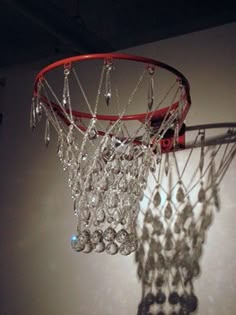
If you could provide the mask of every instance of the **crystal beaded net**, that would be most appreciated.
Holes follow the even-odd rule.
[[[58,137],[58,146],[57,153],[63,168],[68,174],[68,184],[71,189],[72,197],[74,204],[74,212],[78,219],[77,234],[71,238],[71,246],[75,251],[84,253],[105,251],[112,255],[119,253],[126,256],[137,249],[137,238],[135,230],[136,221],[147,184],[148,173],[153,166],[160,158],[162,150],[162,142],[170,129],[174,139],[171,143],[172,147],[177,145],[178,134],[190,105],[190,100],[187,80],[177,70],[153,60],[137,57],[133,61],[130,55],[106,54],[64,60],[42,70],[36,78],[30,118],[30,124],[32,129],[45,117],[45,129],[44,140],[47,147],[51,139],[51,126],[55,130]],[[129,85],[125,84],[125,75],[132,72],[136,75],[129,76]],[[145,114],[135,114],[135,109],[140,107],[144,109]],[[92,63],[91,67],[84,68],[84,60]],[[111,114],[106,116],[99,114],[104,112]]]

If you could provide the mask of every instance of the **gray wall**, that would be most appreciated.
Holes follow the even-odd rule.
[[[1,211],[0,230],[1,299],[0,313],[4,315],[43,315],[63,315],[88,314],[101,315],[136,314],[141,293],[141,289],[136,276],[136,267],[133,256],[128,257],[100,255],[93,254],[87,255],[74,253],[69,246],[70,238],[76,228],[76,221],[72,211],[72,203],[66,177],[56,156],[56,141],[46,149],[43,144],[43,128],[38,128],[33,136],[28,127],[33,81],[35,75],[40,68],[50,62],[46,60],[37,64],[14,67],[2,71],[7,77],[7,84],[4,90],[0,86],[1,110],[4,114],[4,120],[0,130],[1,149],[0,162],[1,181],[0,200]],[[130,49],[125,52],[155,58],[172,65],[184,73],[190,82],[193,105],[186,121],[188,125],[221,122],[236,121],[235,87],[236,69],[236,23],[211,29]],[[236,164],[234,159],[221,185],[220,190],[222,209],[215,217],[214,223],[210,230],[201,263],[203,273],[195,283],[196,292],[200,300],[199,314],[234,315],[236,308],[235,296],[236,292],[236,263],[235,228],[236,214],[235,210]]]

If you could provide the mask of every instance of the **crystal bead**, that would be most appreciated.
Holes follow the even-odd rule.
[[[115,221],[113,216],[108,216],[107,218],[107,222],[110,224],[114,222]]]
[[[113,255],[117,253],[118,251],[118,245],[114,242],[110,242],[112,243],[108,243],[106,247],[106,252],[111,255]]]
[[[79,237],[79,240],[81,244],[85,244],[89,242],[90,240],[90,232],[87,230],[85,230],[81,232],[78,237]]]
[[[122,177],[118,185],[121,191],[122,192],[126,192],[128,189],[128,183],[125,177]]]
[[[144,301],[145,305],[149,306],[155,303],[155,295],[152,293],[150,292],[145,296]]]
[[[106,241],[112,241],[114,240],[116,236],[116,232],[113,228],[109,227],[104,231],[104,232],[103,236]]]
[[[164,166],[165,175],[167,176],[168,174],[170,165],[169,164],[169,155],[167,152],[166,155]]]
[[[177,189],[176,199],[178,202],[183,203],[185,198],[185,196],[182,186],[179,186],[178,191]]]
[[[115,195],[109,195],[107,201],[108,206],[109,208],[113,208],[117,207],[118,203],[118,199],[119,201],[117,194],[113,194]]]
[[[177,235],[178,234],[181,232],[180,224],[179,226],[178,222],[175,222],[174,227],[174,231]]]
[[[102,238],[102,230],[96,230],[92,233],[91,237],[91,241],[93,244],[97,244],[97,243],[101,242]]]
[[[146,269],[147,267],[149,271],[154,270],[155,270],[156,265],[154,256],[149,254],[149,255],[146,262]]]
[[[165,268],[165,260],[163,255],[161,254],[159,254],[157,260],[156,266],[158,270],[161,269]]]
[[[198,301],[197,297],[193,294],[189,294],[191,295],[188,295],[186,302],[186,306],[187,310],[191,313],[196,311],[198,306]]]
[[[164,293],[160,290],[156,295],[155,298],[156,303],[159,304],[164,304],[166,300],[166,297]]]
[[[149,239],[149,231],[147,227],[147,226],[144,225],[142,233],[142,240],[144,241],[148,241]]]
[[[144,221],[144,222],[148,223],[152,223],[153,219],[153,217],[151,209],[148,209],[145,214]]]
[[[36,105],[35,111],[36,113],[38,122],[40,122],[41,118],[42,118],[43,110],[42,103],[38,101]]]
[[[99,253],[104,251],[105,249],[105,243],[104,242],[100,242],[96,244],[95,248],[95,252],[99,252]]]
[[[193,215],[193,208],[191,204],[189,203],[187,203],[182,212],[183,216],[187,218]]]
[[[161,196],[159,190],[157,190],[154,196],[153,201],[154,206],[157,207],[160,205],[161,201]]]
[[[45,132],[44,136],[44,140],[46,147],[49,145],[50,139],[50,126],[49,121],[50,120],[46,119]]]
[[[96,219],[100,222],[104,222],[106,217],[105,212],[103,209],[99,208],[98,210],[97,208],[96,215]]]
[[[206,197],[205,193],[205,189],[204,191],[203,187],[201,187],[198,193],[198,201],[200,202],[204,202]]]
[[[33,96],[32,101],[32,102],[30,114],[30,128],[33,130],[36,126],[36,112],[35,103],[35,99]]]
[[[83,253],[88,253],[92,252],[93,248],[93,244],[91,242],[87,242],[89,243],[86,243],[84,248]]]
[[[152,160],[150,167],[150,171],[153,173],[157,172],[156,171],[156,164],[155,160]]]
[[[95,128],[96,127],[92,127],[89,131],[88,134],[88,138],[89,140],[93,140],[97,138],[97,132]]]
[[[145,301],[143,301],[139,304],[138,308],[138,312],[137,315],[145,315],[149,313],[149,305],[145,305]]]
[[[169,295],[169,296],[168,300],[171,305],[175,305],[179,303],[179,294],[175,291],[173,292]]]
[[[114,174],[119,174],[120,172],[120,164],[119,160],[115,159],[112,164],[111,169]]]
[[[125,243],[120,245],[120,249],[119,250],[120,254],[125,256],[129,255],[132,251],[132,247],[131,249],[129,242],[127,242]]]
[[[109,186],[108,185],[108,181],[106,177],[103,177],[101,181],[100,182],[99,187],[101,191],[107,191]]]
[[[148,110],[151,111],[153,106],[154,100],[154,85],[153,72],[152,74],[150,73],[151,76],[149,81],[148,92]]]
[[[161,253],[162,249],[162,246],[161,241],[160,243],[159,241],[155,243],[155,249],[158,254]]]
[[[78,236],[73,236],[71,239],[71,245],[73,250],[78,251],[78,252],[83,250],[84,248],[84,244],[81,244],[79,240]]]
[[[127,231],[123,229],[121,229],[121,230],[117,232],[116,239],[119,243],[123,243],[128,239],[128,235],[129,236]]]
[[[166,247],[164,247],[166,251],[169,251],[173,249],[173,240],[171,238],[167,238],[169,239],[166,239],[165,246]]]
[[[181,279],[181,277],[179,271],[176,271],[176,273],[173,279],[172,284],[173,286],[177,286],[179,283]]]
[[[155,283],[156,287],[162,287],[164,283],[164,278],[162,276],[158,276]]]
[[[171,218],[172,214],[173,210],[172,212],[172,208],[170,202],[168,202],[164,212],[165,219],[169,220]]]
[[[164,233],[164,229],[163,224],[159,219],[158,217],[154,217],[153,222],[153,234],[162,235]]]

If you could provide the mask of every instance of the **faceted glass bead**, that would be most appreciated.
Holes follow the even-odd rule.
[[[104,251],[105,249],[105,243],[104,242],[100,242],[96,244],[95,248],[95,252],[99,252],[99,253]]]
[[[167,238],[165,244],[165,250],[168,251],[172,250],[173,248],[173,240],[171,238]]]
[[[97,135],[97,132],[95,128],[93,126],[88,133],[88,138],[89,140],[93,140],[96,139]]]
[[[169,295],[169,296],[168,300],[171,305],[175,305],[179,303],[179,294],[175,291],[173,292]]]
[[[198,201],[200,202],[204,202],[206,197],[205,193],[205,189],[204,191],[203,187],[201,187],[198,194]]]
[[[176,194],[176,200],[181,203],[183,203],[185,198],[184,190],[183,190],[182,186],[179,186],[179,187]]]
[[[163,269],[165,266],[165,260],[163,255],[161,254],[158,255],[158,256],[156,265],[157,269]]]
[[[103,236],[106,241],[112,241],[114,240],[116,236],[116,232],[113,228],[109,227],[104,231],[104,232]]]
[[[71,239],[71,245],[73,250],[78,251],[78,252],[83,250],[84,248],[84,244],[81,244],[79,240],[78,236],[73,236]]]
[[[143,227],[142,236],[143,241],[148,241],[149,239],[149,231],[147,227],[147,226],[144,225]]]
[[[161,201],[161,196],[159,190],[157,190],[154,196],[153,201],[154,206],[157,207],[160,205]]]
[[[173,210],[172,212],[172,208],[171,205],[168,201],[168,203],[165,209],[164,213],[165,219],[169,220],[171,218]]]
[[[119,243],[123,243],[128,239],[128,235],[129,236],[127,231],[123,229],[121,229],[121,230],[117,232],[116,239]]]
[[[198,301],[197,297],[193,294],[191,294],[187,296],[186,302],[185,306],[186,308],[189,312],[190,313],[196,311],[196,310],[198,306]]]
[[[87,242],[89,243],[86,243],[83,251],[85,253],[90,253],[93,249],[93,244],[91,242]]]
[[[155,295],[152,293],[150,292],[145,296],[144,301],[145,305],[148,305],[149,306],[155,303]]]
[[[156,294],[155,299],[156,303],[159,304],[164,304],[166,300],[166,296],[161,290]]]
[[[125,177],[123,177],[120,181],[119,183],[119,187],[122,192],[126,192],[128,189],[128,183]]]
[[[158,235],[162,235],[164,233],[164,229],[163,224],[159,219],[158,217],[154,217],[153,224],[153,231],[154,235],[156,233]]]
[[[110,242],[112,243],[108,243],[106,247],[106,252],[111,255],[113,255],[117,253],[118,251],[118,245],[114,242]]]
[[[187,203],[182,212],[183,216],[186,218],[187,218],[193,215],[193,208],[191,204],[189,203]]]
[[[148,209],[145,215],[144,220],[146,223],[152,223],[153,219],[153,217],[151,209]]]
[[[128,242],[127,243],[121,244],[120,247],[119,251],[121,255],[127,256],[128,255],[132,252],[132,248],[130,246]]]
[[[161,241],[160,243],[159,241],[155,243],[155,249],[158,254],[162,251],[162,246]]]
[[[103,209],[99,208],[96,212],[96,217],[99,222],[104,222],[106,217],[105,212]]]
[[[155,283],[156,285],[156,287],[162,287],[164,283],[164,278],[162,276],[158,276]]]
[[[79,234],[79,240],[81,244],[85,244],[89,242],[90,240],[90,232],[87,230],[85,230],[80,233]]]
[[[175,221],[174,228],[174,232],[177,234],[179,234],[181,231],[180,225],[176,222]]]
[[[97,243],[101,242],[102,238],[102,234],[103,234],[101,230],[96,230],[92,233],[91,237],[91,241],[93,244],[97,244]]]

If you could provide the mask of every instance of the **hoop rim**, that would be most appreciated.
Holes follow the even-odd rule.
[[[179,71],[173,67],[167,64],[154,59],[133,55],[121,53],[99,53],[95,54],[89,54],[74,56],[57,61],[43,68],[36,76],[34,84],[33,96],[38,96],[38,83],[48,72],[61,66],[67,67],[71,67],[72,63],[90,60],[103,59],[109,61],[115,59],[126,60],[143,63],[149,65],[156,66],[165,70],[175,75],[182,85],[185,92],[186,104],[183,110],[181,118],[179,122],[180,126],[182,125],[191,106],[190,87],[189,83],[186,77]],[[161,119],[168,109],[176,104],[171,104],[167,107],[150,113],[148,114],[153,115],[157,119]],[[89,114],[73,111],[73,115],[79,117],[93,118],[93,116]],[[133,114],[135,115],[130,115],[128,120],[140,120],[140,114]],[[96,115],[97,119],[110,120],[111,116],[105,115]],[[118,120],[120,116],[112,116],[113,120]],[[146,114],[141,114],[142,118]]]

